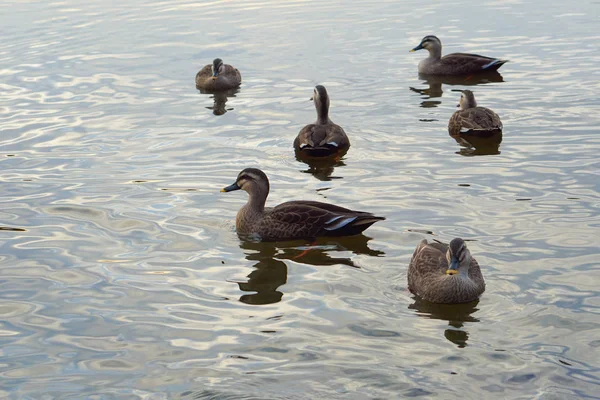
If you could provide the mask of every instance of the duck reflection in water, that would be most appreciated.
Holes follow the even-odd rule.
[[[317,179],[321,181],[330,181],[334,179],[342,179],[342,176],[332,176],[334,171],[335,167],[341,167],[346,165],[340,158],[336,157],[325,158],[321,159],[310,159],[304,158],[296,151],[296,159],[301,162],[303,162],[308,165],[309,168],[307,170],[303,170],[302,172],[311,174]]]
[[[329,254],[335,252],[349,251],[355,254],[364,254],[377,257],[383,256],[384,252],[369,248],[368,243],[371,238],[364,235],[358,235],[349,237],[329,238],[320,238],[315,242],[309,245],[305,241],[271,242],[259,242],[248,240],[241,240],[240,247],[245,251],[247,261],[257,261],[254,265],[255,270],[248,274],[248,282],[237,282],[240,289],[245,292],[257,292],[252,294],[245,294],[240,297],[240,301],[250,305],[271,304],[281,301],[283,293],[277,289],[287,282],[287,264],[281,260],[291,260],[295,262],[311,265],[320,266],[336,265],[341,264],[356,268],[361,268],[349,257],[333,257]]]
[[[444,321],[448,321],[449,328],[444,331],[444,335],[446,339],[455,344],[460,348],[466,348],[469,335],[467,330],[462,329],[465,322],[478,322],[480,320],[470,315],[478,311],[477,306],[480,300],[475,300],[469,303],[453,304],[440,304],[434,303],[415,297],[413,302],[408,308],[416,311],[419,316],[430,319],[435,319]]]
[[[456,153],[465,156],[497,155],[501,153],[499,149],[503,136],[502,131],[497,130],[492,132],[480,133],[475,133],[471,132],[461,133],[457,135],[451,135],[461,147]]]
[[[495,71],[494,72],[484,73],[466,76],[440,76],[419,74],[419,79],[424,81],[423,83],[428,85],[430,87],[422,89],[411,87],[409,89],[424,96],[424,101],[421,102],[421,107],[428,108],[436,107],[442,102],[438,101],[427,100],[427,99],[438,98],[443,96],[442,84],[450,85],[471,86],[485,84],[489,83],[504,82],[502,75]]]
[[[246,251],[246,258],[250,261],[258,261],[254,266],[255,269],[248,275],[248,282],[238,282],[239,290],[246,292],[256,292],[253,294],[245,294],[240,297],[241,302],[252,305],[271,304],[281,301],[283,292],[276,290],[287,282],[287,265],[283,262],[274,258],[276,251],[276,247],[269,244],[254,242],[242,242],[241,248],[252,251]],[[250,247],[249,243],[255,245]]]
[[[236,97],[236,93],[239,93],[239,88],[236,88],[225,91],[219,92],[214,92],[203,89],[199,89],[200,93],[205,94],[210,94],[214,101],[213,106],[211,107],[206,107],[206,109],[213,110],[213,114],[217,116],[223,115],[228,111],[234,110],[232,107],[226,109],[226,104],[229,97]]]

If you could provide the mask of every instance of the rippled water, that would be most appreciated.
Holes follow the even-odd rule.
[[[387,399],[399,397],[565,399],[597,398],[600,391],[599,202],[599,89],[598,2],[490,2],[464,1],[437,5],[423,2],[164,2],[25,2],[7,0],[0,5],[0,161],[2,185],[0,217],[0,397],[19,399],[172,399]],[[232,223],[246,193],[218,193],[246,166],[261,167],[271,179],[270,205],[293,199],[322,200],[387,216],[363,236],[318,242],[313,248],[302,242],[263,244],[239,241]],[[422,238],[450,239],[456,236],[466,238],[487,279],[487,290],[478,302],[456,306],[438,306],[419,301],[406,290],[406,269],[413,250]],[[421,79],[415,70],[424,53],[407,53],[425,34],[440,36],[446,52],[467,51],[510,59],[498,78],[483,82],[438,82]],[[349,133],[353,147],[338,165],[310,166],[296,160],[290,145],[300,128],[315,119],[311,88],[317,83],[327,86],[332,102],[331,117]],[[473,90],[480,104],[496,110],[505,124],[504,136],[495,142],[464,149],[447,135],[446,125],[463,87]],[[239,92],[215,97],[195,90],[194,73],[217,56],[240,69],[244,80]]]

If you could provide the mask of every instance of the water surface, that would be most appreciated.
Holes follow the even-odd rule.
[[[0,21],[4,39],[0,44],[0,164],[2,171],[0,222],[0,397],[19,399],[195,399],[385,399],[411,397],[455,399],[508,398],[568,399],[597,398],[600,391],[599,243],[598,125],[599,57],[597,3],[526,2],[464,1],[441,4],[417,2],[155,2],[30,2],[9,0],[0,4]],[[238,240],[233,221],[246,193],[218,193],[245,167],[260,167],[271,179],[270,205],[293,199],[325,201],[386,216],[361,237],[308,243],[260,244]],[[436,306],[414,298],[406,288],[406,268],[416,244],[424,238],[448,241],[457,235],[466,239],[488,282],[480,301],[458,306]],[[352,145],[344,159],[333,165],[308,165],[295,159],[291,144],[299,129],[317,117],[309,99],[315,84],[325,84],[331,97],[331,118],[349,133]],[[408,53],[428,33],[441,37],[445,52],[466,51],[509,59],[498,80],[437,82],[418,77],[417,65],[425,53]],[[500,114],[506,128],[499,144],[466,148],[447,135],[446,124],[463,88],[473,90],[479,103]],[[194,88],[195,73],[217,56],[240,69],[244,81],[239,91],[217,97]]]

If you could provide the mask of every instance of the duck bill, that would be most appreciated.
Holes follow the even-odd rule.
[[[236,184],[238,183],[235,183],[231,185],[221,189],[220,192],[229,192],[242,189]]]
[[[424,48],[421,43],[420,45],[419,43],[419,45],[410,50],[410,52],[414,52],[420,50]]]
[[[446,272],[447,275],[453,275],[458,274],[458,268],[459,264],[457,259],[456,258],[452,258],[451,263],[449,267]]]

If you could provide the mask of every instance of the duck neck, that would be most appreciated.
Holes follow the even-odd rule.
[[[317,120],[317,124],[327,124],[329,121],[328,113],[329,111],[329,107],[327,99],[322,99],[324,100],[320,103],[316,103],[317,116],[318,116]]]
[[[428,49],[429,53],[429,58],[437,61],[441,59],[442,49],[442,47],[440,46],[435,46]]]
[[[263,194],[259,189],[254,189],[248,193],[249,197],[246,207],[249,211],[256,213],[261,213],[264,211],[266,200],[268,194]]]
[[[472,108],[473,108],[477,107],[477,103],[475,99],[473,98],[467,102],[465,109]]]

